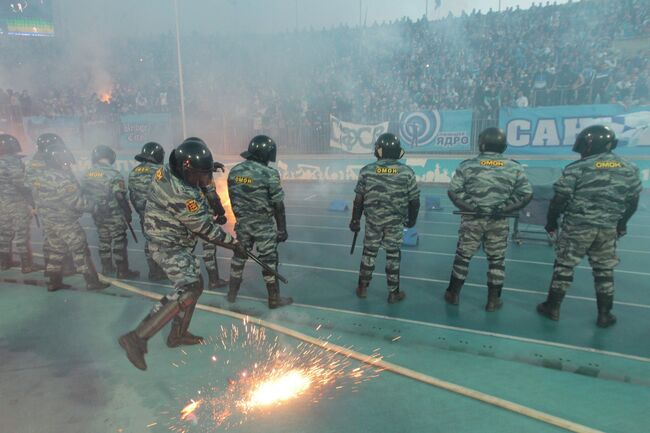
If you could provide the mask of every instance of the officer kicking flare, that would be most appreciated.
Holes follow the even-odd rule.
[[[619,262],[616,252],[616,240],[626,234],[628,221],[636,211],[642,186],[637,166],[612,152],[616,148],[617,140],[613,131],[606,126],[596,125],[585,129],[578,134],[572,150],[581,154],[581,159],[568,165],[554,186],[555,194],[548,209],[546,230],[553,236],[558,230],[558,218],[563,215],[562,226],[556,244],[556,258],[547,300],[537,306],[537,312],[552,320],[559,320],[561,302],[573,280],[574,269],[587,254],[593,275],[598,309],[597,326],[605,328],[616,323],[616,317],[611,314],[614,294],[614,268]]]
[[[30,225],[32,218],[32,209],[35,207],[31,191],[26,184],[25,167],[22,158],[20,144],[16,138],[7,134],[0,134],[0,270],[6,270],[12,266],[12,242],[16,242],[16,250],[20,256],[22,273],[29,273],[43,269],[34,264],[30,238]]]
[[[519,210],[527,205],[532,198],[532,187],[519,163],[502,155],[507,147],[506,137],[503,131],[497,128],[487,128],[479,134],[479,155],[474,158],[463,161],[457,169],[448,189],[448,197],[462,213],[456,252],[449,284],[444,296],[446,303],[453,305],[459,305],[459,294],[467,276],[471,259],[478,248],[482,245],[488,260],[487,282],[488,294],[485,310],[492,313],[502,306],[501,293],[505,276],[505,256],[509,227],[509,223],[505,216]]]
[[[405,226],[410,228],[415,226],[420,207],[419,192],[414,172],[410,167],[398,161],[404,154],[399,138],[389,132],[379,136],[375,144],[374,153],[378,160],[365,166],[360,170],[349,229],[356,233],[360,231],[360,221],[363,213],[366,217],[364,245],[356,294],[360,298],[366,298],[367,291],[375,266],[375,262],[380,246],[386,250],[386,274],[389,293],[388,303],[398,303],[406,297],[405,292],[400,291],[400,274],[401,247]]]
[[[148,142],[142,148],[141,152],[135,156],[135,160],[141,163],[129,173],[128,184],[129,198],[133,207],[138,214],[142,231],[144,234],[144,215],[148,191],[155,173],[162,165],[164,161],[165,152],[162,146],[155,142]],[[148,277],[149,281],[160,281],[166,278],[165,273],[152,258],[149,249],[149,244],[145,237],[145,243],[144,250],[149,270]]]
[[[278,260],[277,243],[288,240],[283,192],[278,171],[268,166],[269,162],[276,162],[277,144],[268,136],[258,135],[251,140],[247,150],[240,155],[247,160],[231,168],[228,178],[229,197],[236,220],[235,230],[239,241],[249,250],[255,245],[261,261],[277,271]],[[242,277],[247,257],[243,252],[234,254],[231,262],[228,301],[234,303],[242,281]],[[262,273],[266,283],[268,295],[268,306],[272,309],[291,304],[294,299],[281,297],[277,277],[264,269]]]
[[[87,290],[102,290],[110,285],[100,281],[89,251],[85,233],[79,222],[79,218],[86,212],[90,212],[90,206],[82,192],[80,186],[71,169],[75,161],[73,156],[68,150],[61,139],[48,145],[43,156],[45,167],[31,185],[36,206],[39,211],[44,230],[52,248],[46,270],[46,276],[49,276],[48,291],[55,291],[70,287],[63,283],[62,265],[65,253],[70,252],[77,271],[83,274]]]
[[[118,279],[137,278],[140,272],[130,270],[128,263],[128,242],[126,232],[128,223],[132,223],[132,212],[126,196],[127,192],[124,179],[120,172],[113,167],[116,157],[115,152],[109,146],[99,145],[92,150],[92,167],[86,171],[82,183],[82,188],[88,200],[94,207],[92,216],[97,229],[99,244],[99,254],[102,266],[102,270],[105,275],[112,275],[115,271],[113,264],[114,259]]]
[[[152,257],[171,281],[175,290],[161,299],[135,330],[119,337],[119,343],[126,352],[128,359],[138,368],[145,371],[147,367],[144,356],[147,352],[147,341],[164,327],[168,322],[173,320],[171,331],[167,339],[167,346],[172,347],[202,343],[204,338],[191,334],[188,330],[197,301],[203,290],[199,260],[193,253],[197,236],[206,241],[219,244],[241,255],[246,253],[242,246],[213,222],[211,213],[201,190],[211,183],[214,166],[211,152],[204,143],[196,141],[184,141],[169,156],[169,164],[157,170],[149,190],[145,212],[144,228]]]

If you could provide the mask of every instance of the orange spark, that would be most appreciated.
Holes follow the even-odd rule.
[[[192,402],[186,406],[181,410],[181,420],[185,420],[197,410],[200,406],[202,402],[202,400],[194,401],[192,399]]]
[[[99,98],[102,102],[106,103],[110,103],[112,98],[112,92],[108,91],[103,91],[105,92],[100,92]]]
[[[281,374],[280,376],[271,378],[258,385],[251,393],[247,400],[241,403],[244,408],[249,409],[262,406],[267,406],[275,403],[279,403],[297,397],[309,388],[311,381],[309,377],[299,370],[294,370]]]

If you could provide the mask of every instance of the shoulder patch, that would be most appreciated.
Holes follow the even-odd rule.
[[[622,168],[623,166],[624,165],[620,162],[616,161],[597,161],[594,163],[594,167],[598,169],[605,169]]]
[[[86,173],[86,177],[103,177],[104,175],[105,174],[101,171],[97,170],[91,170]]]
[[[144,166],[139,166],[134,169],[134,170],[136,173],[140,173],[147,174],[151,172],[151,171],[148,167]]]
[[[156,171],[155,175],[155,179],[156,181],[160,181],[163,177],[163,170],[164,169],[160,168]]]
[[[377,167],[376,166],[375,171],[376,174],[380,174],[395,175],[399,173],[399,171],[397,168],[383,167]]]
[[[234,181],[238,184],[252,184],[254,183],[252,178],[243,176],[235,176]]]
[[[186,201],[186,207],[189,212],[194,213],[198,211],[199,209],[199,205],[196,200],[192,199]]]
[[[500,160],[480,160],[480,164],[481,166],[492,167],[504,167],[505,165],[504,161]]]

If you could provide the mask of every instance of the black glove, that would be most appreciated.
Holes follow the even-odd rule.
[[[496,207],[492,209],[489,214],[489,218],[494,220],[503,218],[504,212],[503,208],[501,207]]]
[[[352,219],[349,224],[349,227],[352,232],[356,232],[355,233],[360,231],[360,220]]]
[[[352,217],[350,222],[349,227],[351,231],[356,233],[360,231],[360,221],[363,213],[364,207],[364,199],[363,195],[357,193],[353,202]]]
[[[549,235],[554,235],[557,231],[558,229],[558,225],[557,220],[552,220],[554,221],[548,221],[544,228],[546,228],[545,229]]]
[[[225,165],[219,162],[215,161],[213,163],[213,171],[215,172],[219,170],[221,170],[222,173],[225,173]]]
[[[244,245],[238,241],[234,240],[230,245],[229,243],[229,248],[232,249],[235,255],[241,257],[247,257],[247,251]]]
[[[128,212],[124,212],[124,217],[126,221],[130,224],[132,223],[132,213],[129,208],[129,210]]]
[[[406,226],[407,228],[411,228],[415,226],[419,212],[420,204],[419,198],[413,200],[409,202],[408,207],[408,216]]]
[[[215,215],[214,219],[215,223],[219,225],[223,225],[227,223],[227,218],[225,214],[221,214],[223,215]]]
[[[277,242],[283,242],[287,241],[288,237],[288,234],[285,229],[284,231],[278,230],[276,237]]]
[[[620,238],[626,235],[627,233],[627,225],[625,222],[619,221],[619,224],[618,222],[616,230],[617,232],[617,237]]]

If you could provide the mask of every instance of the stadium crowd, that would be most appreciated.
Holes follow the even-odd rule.
[[[585,0],[563,4],[538,4],[529,9],[510,8],[502,12],[472,13],[433,21],[404,19],[393,22],[353,28],[342,26],[325,30],[278,34],[268,38],[208,36],[190,32],[183,35],[183,60],[185,72],[186,104],[190,114],[249,119],[261,129],[265,125],[323,125],[330,113],[351,121],[370,122],[385,120],[390,113],[419,109],[477,109],[486,119],[496,116],[500,107],[598,103],[621,103],[627,105],[649,104],[650,49],[621,50],[620,41],[650,37],[650,0]],[[112,42],[106,63],[99,65],[110,78],[102,89],[96,82],[97,63],[76,64],[71,86],[63,87],[40,76],[28,90],[0,89],[0,115],[17,120],[26,115],[78,115],[88,119],[125,113],[177,111],[178,103],[175,44],[171,34]],[[33,58],[52,70],[63,54],[63,42],[56,40],[3,41],[3,74],[17,73],[11,68],[29,68]]]

